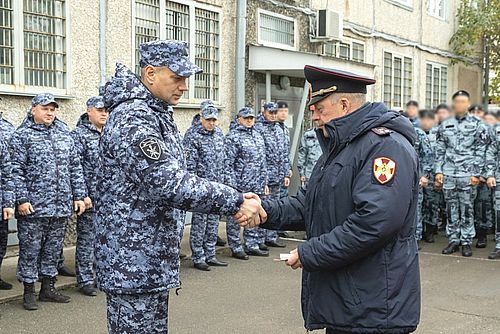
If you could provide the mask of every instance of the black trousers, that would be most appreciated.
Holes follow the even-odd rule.
[[[338,331],[332,329],[328,329],[327,327],[326,332],[326,334],[352,334],[352,332]],[[408,332],[407,334],[409,334]]]

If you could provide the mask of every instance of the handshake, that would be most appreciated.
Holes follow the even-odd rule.
[[[251,193],[244,193],[244,200],[240,207],[238,212],[234,216],[234,218],[238,224],[242,227],[246,228],[250,228],[255,227],[266,222],[267,220],[267,214],[263,208],[262,209],[261,200],[257,194]]]

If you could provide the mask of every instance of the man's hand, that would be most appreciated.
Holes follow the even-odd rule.
[[[472,176],[470,178],[470,185],[475,186],[476,186],[480,183],[480,179],[478,177]]]
[[[495,177],[489,177],[486,182],[486,183],[488,187],[488,188],[492,189],[496,187],[496,181]]]
[[[301,176],[300,179],[302,187],[303,185],[304,187],[304,185],[306,181],[306,177],[305,176]]]
[[[286,261],[286,265],[291,267],[291,268],[295,270],[301,268],[302,268],[302,264],[301,264],[298,252],[298,249],[295,249],[290,252],[290,258]]]
[[[265,185],[264,190],[264,194],[265,196],[269,196],[270,192],[268,185]]]
[[[3,220],[8,220],[13,218],[15,213],[14,209],[10,208],[4,208],[3,211]]]
[[[85,209],[87,210],[92,208],[93,206],[93,205],[92,201],[90,197],[85,197],[87,198],[84,198]]]
[[[74,204],[74,210],[78,216],[82,215],[85,211],[85,202],[81,200],[78,200],[73,202]]]
[[[429,179],[425,176],[423,176],[420,178],[419,185],[422,188],[427,188],[429,181]]]
[[[24,216],[26,216],[34,213],[35,212],[31,204],[32,203],[27,202],[18,206],[17,208],[19,215]]]
[[[443,185],[444,175],[441,173],[439,173],[435,175],[434,189],[435,188],[437,190],[441,189]]]
[[[289,187],[290,183],[290,177],[286,176],[284,179],[284,187],[287,188]]]
[[[259,196],[253,193],[244,193],[244,202],[242,203],[238,212],[234,217],[236,221],[240,226],[249,228],[257,226],[261,223],[260,219],[260,215],[262,211],[261,202]]]

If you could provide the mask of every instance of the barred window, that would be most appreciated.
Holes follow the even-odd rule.
[[[23,91],[27,87],[51,88],[63,90],[67,88],[66,0],[26,0],[22,1],[0,0],[0,83],[6,91]],[[14,10],[23,13],[22,17],[14,16]],[[23,42],[14,44],[14,40]]]
[[[427,63],[426,66],[426,108],[434,108],[438,105],[442,103],[446,103],[447,99],[448,78],[447,67],[439,64]]]
[[[260,9],[258,11],[258,40],[260,44],[288,49],[296,49],[296,28],[295,19]]]
[[[411,58],[398,55],[388,52],[384,52],[384,72],[383,76],[384,80],[383,85],[383,91],[384,103],[389,107],[402,109],[404,104],[408,101],[412,99],[412,85],[413,67]]]
[[[139,48],[140,44],[148,41],[160,39],[179,40],[187,42],[190,48],[189,53],[191,60],[203,69],[203,73],[195,75],[189,86],[189,91],[185,92],[183,96],[184,102],[198,103],[200,100],[209,99],[220,102],[220,10],[207,5],[201,5],[193,1],[145,0],[135,0],[135,59],[136,73],[140,73],[139,59],[140,61]]]
[[[360,62],[365,62],[365,44],[360,41],[358,42],[354,40],[345,40],[347,41],[337,42],[325,43],[323,49],[323,54],[333,57]]]

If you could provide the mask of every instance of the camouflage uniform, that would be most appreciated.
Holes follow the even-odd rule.
[[[313,128],[305,132],[301,139],[299,148],[298,153],[298,167],[300,178],[305,177],[306,181],[304,182],[304,186],[307,186],[307,183],[311,176],[314,167],[316,163],[322,154],[322,151],[318,141],[316,133],[316,129]]]
[[[186,156],[187,170],[193,174],[211,181],[223,182],[224,154],[224,134],[220,128],[216,127],[214,131],[209,131],[202,127],[199,113],[193,118],[193,124],[188,130],[184,138],[183,143]],[[193,213],[191,225],[190,240],[190,244],[192,252],[192,259],[195,264],[203,263],[215,259],[215,249],[217,240],[219,221],[219,216],[212,214]],[[210,105],[204,108],[201,113],[205,119],[218,118],[216,107]]]
[[[290,158],[290,131],[287,125],[283,122],[277,122],[281,129],[282,129],[284,136],[286,152],[287,152],[287,166],[285,167],[288,171],[286,175],[290,175],[288,174],[292,172],[292,164]],[[289,196],[288,195],[288,187],[285,187],[283,182],[280,188],[280,196],[281,198]]]
[[[438,225],[440,213],[446,213],[446,205],[445,203],[442,189],[434,189],[434,182],[435,180],[433,172],[429,179],[429,183],[428,187],[424,188],[423,191],[424,194],[422,208],[422,218],[425,223],[437,227]],[[427,135],[433,151],[434,157],[436,152],[436,138],[438,127],[432,128]]]
[[[486,158],[485,177],[487,178],[494,177],[496,180],[496,186],[494,190],[494,202],[495,218],[496,230],[495,237],[496,249],[500,249],[500,124],[497,124],[494,128],[494,135],[491,143],[488,147],[486,153]]]
[[[485,182],[481,182],[477,188],[477,196],[474,205],[475,220],[476,226],[479,229],[478,236],[480,236],[482,232],[485,237],[489,229],[493,228],[494,212],[494,190],[489,188],[488,187]],[[489,133],[492,140],[495,138],[495,131],[494,127],[488,126]],[[486,164],[482,175],[485,176],[486,170]]]
[[[264,139],[266,154],[266,160],[268,169],[267,173],[268,175],[269,199],[278,200],[280,197],[280,189],[286,175],[288,175],[290,169],[289,156],[286,146],[285,135],[282,128],[278,124],[278,122],[271,122],[266,120],[262,114],[257,117],[255,127],[262,135]],[[278,235],[277,231],[265,230],[261,230],[264,234],[265,242],[272,242],[278,240]],[[277,105],[274,103],[269,103],[265,105],[274,105],[264,108],[273,108],[277,111]]]
[[[95,198],[96,182],[96,177],[99,166],[99,142],[101,133],[89,120],[88,114],[84,113],[80,118],[75,129],[71,132],[75,143],[75,148],[82,164],[85,181],[88,189],[88,195],[94,203]],[[93,268],[94,258],[94,247],[95,231],[94,222],[95,212],[93,208],[87,210],[81,215],[77,217],[77,224],[76,228],[77,234],[77,239],[75,260],[76,274],[78,286],[82,287],[89,284],[93,284],[94,280]],[[89,100],[86,107],[104,108],[103,98],[97,97]]]
[[[473,203],[476,196],[476,187],[470,185],[470,176],[480,177],[485,159],[485,152],[489,136],[486,126],[473,116],[467,114],[462,117],[452,117],[442,122],[437,131],[436,156],[436,174],[440,173],[444,175],[443,189],[448,215],[448,222],[446,230],[450,244],[471,245],[473,237],[475,236]]]
[[[230,126],[230,130],[226,137],[224,142],[225,152],[224,175],[225,179],[224,183],[243,192],[252,192],[262,196],[264,193],[264,189],[268,182],[267,175],[264,140],[259,132],[254,127],[248,128],[238,123],[238,120],[234,120]],[[242,244],[240,238],[240,227],[236,223],[232,217],[228,217],[226,227],[228,242],[229,246],[234,253],[243,251]],[[262,244],[260,228],[244,229],[245,248],[250,249],[258,249],[261,242]],[[238,114],[243,117],[254,115],[254,111],[247,107],[240,110]]]
[[[33,283],[38,280],[38,270],[42,276],[53,277],[57,275],[57,264],[62,247],[67,220],[73,214],[73,201],[82,200],[87,196],[87,192],[79,159],[75,151],[74,142],[66,125],[57,119],[49,126],[35,123],[30,113],[23,125],[16,130],[11,140],[12,172],[17,204],[31,203],[35,212],[27,216],[18,216],[19,259],[17,271],[17,279],[22,282]],[[52,94],[40,94],[33,99],[33,105],[55,103]]]
[[[2,163],[1,170],[2,168],[2,176],[0,179],[4,184],[2,184],[2,190],[5,191],[6,184],[7,180],[7,175],[10,175],[10,170],[8,169],[10,165],[7,161],[10,161],[9,156],[9,144],[10,138],[15,131],[15,127],[9,122],[2,117],[2,113],[0,113],[0,144],[3,146],[0,158]],[[3,214],[0,214],[0,269],[4,257],[6,253],[8,240],[8,221],[3,220]],[[5,207],[7,207],[6,198],[4,198],[4,202],[0,204],[0,212]],[[4,193],[4,196],[8,197],[10,193]],[[0,200],[2,197],[0,193]]]
[[[153,96],[136,75],[122,64],[118,64],[115,74],[103,89],[106,108],[110,111],[110,116],[104,128],[100,143],[101,157],[101,167],[99,171],[96,196],[96,238],[95,251],[98,287],[107,294],[108,312],[108,330],[112,333],[139,333],[150,333],[167,332],[168,289],[179,287],[179,272],[180,228],[175,208],[197,212],[234,215],[243,201],[243,194],[229,187],[187,173],[182,146],[182,139],[173,118],[173,108],[165,102]],[[199,68],[188,60],[186,43],[171,41],[155,41],[140,45],[141,66],[167,67],[182,78],[201,72]],[[149,298],[157,301],[150,304],[144,301]],[[125,305],[123,312],[116,305]]]
[[[419,172],[420,176],[426,176],[429,180],[434,168],[434,154],[429,140],[426,135],[424,131],[419,128],[415,128],[417,138],[414,144],[415,149],[417,153],[419,160]],[[421,240],[423,231],[423,222],[422,207],[424,194],[423,192],[424,188],[420,188],[419,190],[417,206],[417,213],[416,236],[416,240]],[[429,184],[428,187],[432,187]]]

